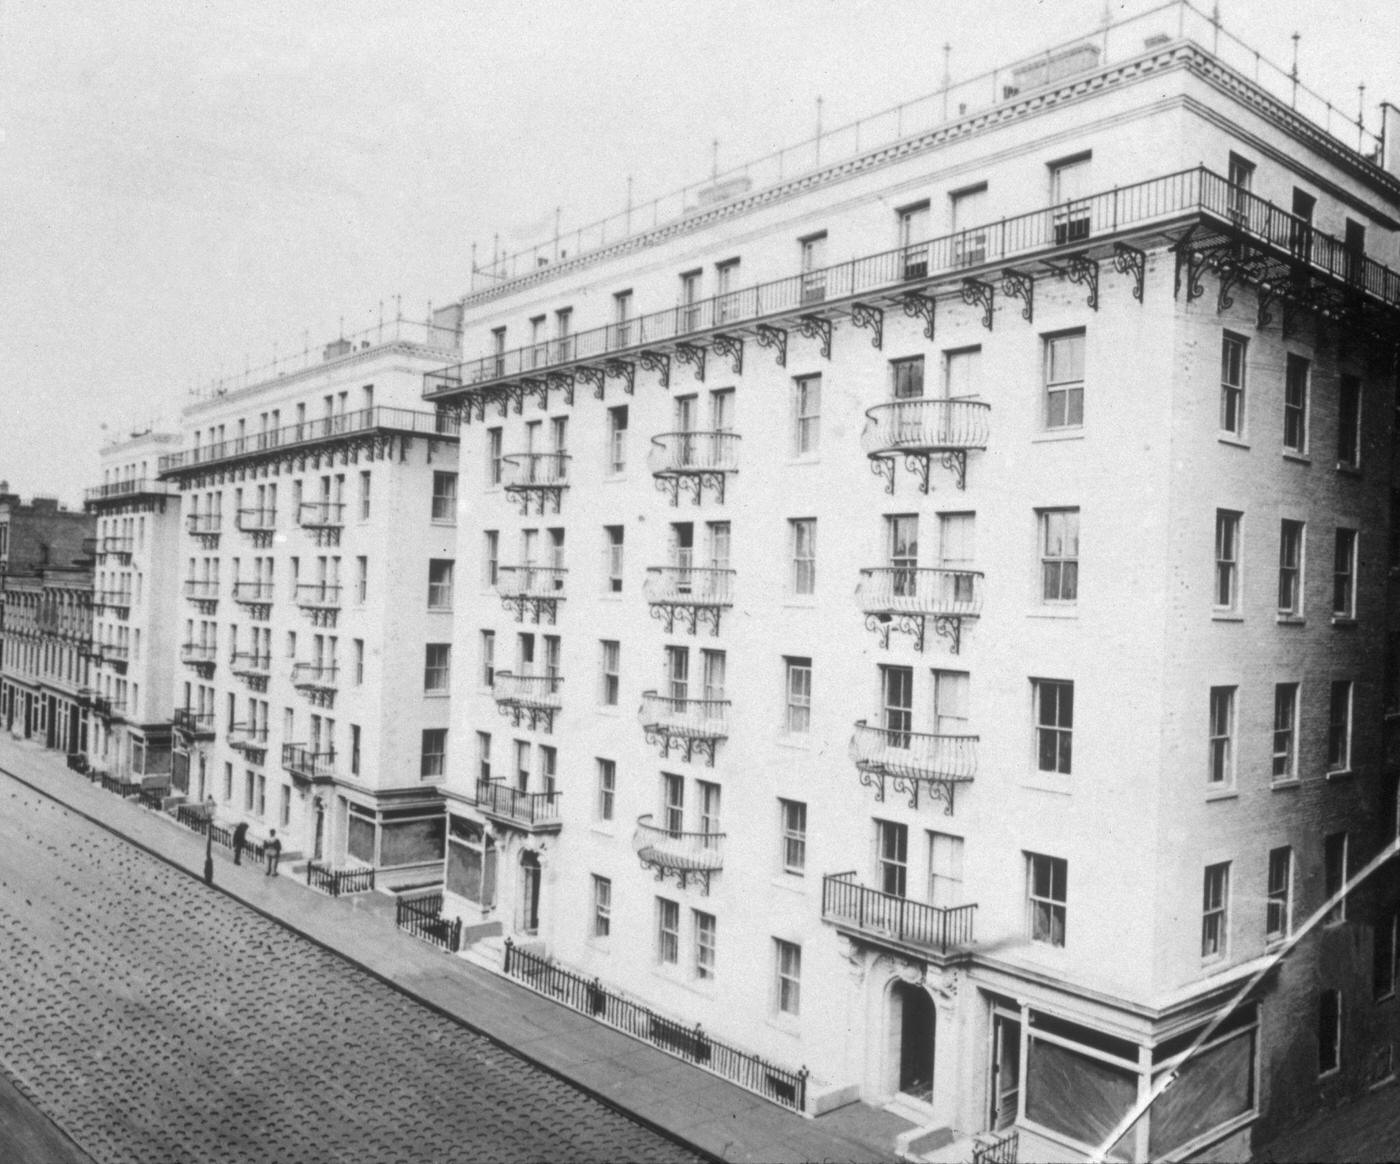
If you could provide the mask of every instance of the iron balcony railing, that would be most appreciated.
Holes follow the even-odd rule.
[[[217,659],[217,647],[215,643],[206,643],[188,642],[181,645],[180,652],[180,658],[183,663],[190,664],[214,664]]]
[[[230,669],[234,674],[243,675],[266,675],[270,673],[271,665],[271,654],[256,652],[236,652],[231,655],[230,662]]]
[[[273,601],[273,583],[269,581],[240,581],[233,584],[233,595],[236,602],[254,604],[265,604]]]
[[[338,670],[335,664],[311,662],[294,664],[291,678],[293,685],[299,688],[307,688],[323,690],[336,690],[338,679]]]
[[[1047,252],[1082,250],[1087,243],[1194,217],[1210,220],[1244,237],[1283,252],[1314,273],[1345,282],[1386,307],[1400,307],[1400,276],[1303,220],[1230,183],[1228,179],[1202,166],[1118,187],[922,241],[635,318],[623,338],[611,323],[543,345],[535,344],[425,373],[424,396],[430,399],[577,362],[602,359],[625,347],[639,350],[694,334],[798,313],[817,304],[896,292],[903,286],[963,275],[987,267],[1000,271],[1006,264]]]
[[[345,504],[340,502],[324,501],[302,502],[298,512],[298,524],[305,528],[320,529],[341,527],[343,523]]]
[[[868,454],[983,449],[987,446],[990,403],[963,398],[911,398],[891,401],[874,406],[866,411],[867,422],[861,435],[862,448]]]
[[[680,566],[648,567],[643,584],[643,597],[647,602],[674,605],[732,606],[733,584],[737,571],[728,568]]]
[[[244,723],[233,723],[227,734],[227,741],[230,747],[240,750],[265,750],[268,744],[269,730],[266,724]]]
[[[568,572],[566,568],[524,565],[520,566],[502,566],[498,568],[496,590],[502,598],[532,597],[543,598],[556,598],[563,597]]]
[[[310,420],[261,433],[208,444],[162,456],[159,461],[159,473],[163,475],[196,469],[211,464],[254,456],[271,451],[371,434],[380,431],[454,439],[459,433],[459,421],[450,414],[377,406],[316,420]]]
[[[983,576],[982,572],[944,568],[920,568],[896,566],[861,569],[855,598],[861,611],[868,615],[921,615],[951,617],[973,617],[981,612],[983,593]]]
[[[687,872],[714,872],[723,868],[723,844],[726,834],[712,831],[685,831],[661,827],[653,824],[653,814],[646,814],[638,818],[633,839],[634,851],[642,862],[654,867]]]
[[[335,761],[336,755],[334,751],[314,751],[302,744],[284,744],[282,748],[282,765],[289,773],[310,780],[332,780],[335,776]]]
[[[979,736],[960,734],[938,734],[872,726],[862,719],[856,723],[849,747],[850,756],[859,770],[912,779],[922,778],[946,782],[971,781],[975,775]]]
[[[219,534],[221,530],[221,515],[214,513],[192,513],[186,516],[186,530],[192,535],[210,536]]]
[[[120,609],[128,609],[131,605],[131,591],[125,590],[102,590],[94,593],[92,603],[94,607],[100,607]]]
[[[942,908],[859,885],[855,871],[824,876],[823,881],[822,920],[853,929],[865,935],[886,938],[903,945],[914,946],[943,955],[972,945],[976,904]]]
[[[648,469],[654,475],[680,475],[737,471],[737,455],[740,436],[730,431],[684,431],[659,434],[651,439],[651,447],[648,452]]]
[[[299,606],[315,608],[335,608],[341,606],[341,594],[342,588],[339,584],[315,582],[298,584],[296,588],[296,601]]]
[[[533,793],[519,790],[500,781],[481,779],[476,784],[477,805],[483,813],[528,828],[542,828],[557,827],[561,824],[560,805],[561,792],[556,791],[537,792]]]
[[[690,737],[704,739],[727,739],[729,712],[732,701],[716,698],[680,698],[661,694],[655,691],[643,691],[639,719],[649,732],[658,731],[673,737]]]
[[[240,531],[252,533],[260,533],[274,530],[276,523],[276,511],[272,508],[240,508],[236,515],[236,526]]]
[[[184,734],[196,738],[211,738],[214,734],[214,712],[202,712],[186,707],[175,709],[172,718],[173,727]]]
[[[106,536],[100,539],[100,554],[124,557],[130,557],[134,548],[134,538],[122,536]]]
[[[126,665],[130,659],[130,649],[129,645],[107,642],[93,644],[92,651],[95,658],[100,662]]]
[[[502,456],[503,471],[502,476],[504,487],[508,490],[527,490],[533,488],[552,488],[567,484],[570,458],[566,453],[513,453]]]
[[[195,601],[212,601],[218,598],[218,579],[186,579],[183,584],[183,593],[186,598]]]
[[[518,674],[510,671],[495,671],[494,676],[493,695],[497,703],[518,705],[523,707],[558,708],[561,702],[560,691],[563,676]]]
[[[142,477],[90,487],[84,490],[84,505],[111,500],[117,501],[143,495],[168,495],[169,489],[164,483]]]

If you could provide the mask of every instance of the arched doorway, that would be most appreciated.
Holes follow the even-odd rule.
[[[936,1015],[932,998],[922,986],[896,981],[891,988],[890,1008],[893,1060],[891,1064],[897,1092],[924,1103],[931,1103],[933,1096],[934,1054],[936,1035]]]

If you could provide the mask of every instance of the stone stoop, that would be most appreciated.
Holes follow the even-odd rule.
[[[497,920],[463,927],[463,943],[459,956],[472,963],[499,975],[502,971],[504,960],[504,940],[501,923]]]
[[[933,1126],[925,1125],[900,1134],[896,1139],[895,1146],[899,1159],[914,1164],[953,1164],[971,1160],[973,1141],[970,1137],[961,1137],[945,1126],[937,1125]]]

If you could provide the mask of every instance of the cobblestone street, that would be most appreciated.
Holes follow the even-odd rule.
[[[120,1161],[352,1161],[356,1162],[697,1160],[697,1156],[379,982],[371,976],[6,777],[0,775],[0,966],[4,966],[6,1005],[0,1009],[0,1066],[33,1102],[101,1164]]]

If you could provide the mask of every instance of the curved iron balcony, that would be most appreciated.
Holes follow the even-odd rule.
[[[855,598],[866,617],[866,627],[880,636],[882,645],[887,648],[891,629],[912,635],[918,650],[924,649],[926,620],[932,619],[936,633],[950,639],[954,655],[959,652],[962,619],[979,617],[982,604],[983,576],[982,572],[941,568],[901,567],[862,568]]]
[[[276,510],[269,508],[242,508],[237,511],[236,520],[237,528],[241,531],[251,533],[259,533],[270,532],[275,529],[276,517]]]
[[[337,528],[343,525],[344,503],[327,501],[302,502],[298,514],[298,524],[304,528],[314,529]]]
[[[643,585],[643,595],[651,609],[652,617],[664,621],[667,633],[671,633],[677,616],[688,622],[691,634],[696,634],[698,620],[711,622],[712,634],[718,635],[722,610],[733,605],[732,591],[736,571],[728,568],[680,566],[648,567]]]
[[[130,659],[130,650],[129,646],[111,642],[93,643],[91,650],[94,661],[111,665],[115,665],[125,669]]]
[[[212,667],[216,663],[217,653],[217,646],[212,643],[204,643],[188,642],[183,644],[180,649],[180,658],[183,663],[197,667]]]
[[[230,668],[235,675],[246,676],[267,676],[270,672],[271,657],[269,653],[244,652],[238,652],[231,655]]]
[[[175,730],[195,740],[212,739],[214,735],[214,714],[210,712],[199,712],[187,707],[174,709],[172,724]]]
[[[971,782],[975,775],[979,736],[928,733],[877,727],[860,720],[855,725],[849,748],[849,755],[860,773],[861,784],[877,787],[877,800],[884,801],[885,780],[890,779],[896,792],[908,792],[911,807],[917,807],[921,786],[927,786],[934,798],[945,802],[947,815],[953,811],[953,789],[956,784]]]
[[[561,706],[560,689],[563,677],[555,675],[533,675],[519,674],[509,671],[496,671],[494,675],[492,693],[500,713],[511,718],[516,727],[525,720],[532,729],[542,722],[546,730],[552,730],[553,718]]]
[[[226,738],[230,747],[240,751],[265,751],[268,743],[268,726],[242,722],[232,724]]]
[[[187,532],[196,537],[211,537],[218,536],[221,531],[221,515],[214,513],[192,513],[186,516],[186,526]]]
[[[501,457],[504,492],[519,499],[521,515],[528,514],[533,500],[537,513],[544,514],[547,501],[552,504],[553,513],[560,512],[563,491],[569,486],[567,481],[570,457],[563,452],[547,453],[519,452]]]
[[[990,403],[965,398],[916,397],[889,401],[866,410],[867,422],[861,436],[862,448],[871,459],[873,472],[887,479],[886,491],[893,494],[895,459],[904,455],[906,468],[918,476],[922,493],[927,493],[931,457],[939,455],[943,466],[956,472],[958,489],[965,488],[966,455],[969,450],[987,448]]]
[[[338,584],[313,582],[311,583],[299,583],[296,588],[296,601],[299,606],[305,608],[338,608],[341,604],[341,593],[342,587]]]
[[[556,831],[562,826],[558,804],[562,794],[558,791],[533,793],[521,791],[498,780],[483,780],[477,780],[476,789],[477,806],[486,815],[527,831]]]
[[[295,778],[302,781],[321,782],[333,780],[335,776],[335,759],[337,754],[333,751],[314,751],[302,744],[284,744],[282,748],[282,767]]]
[[[193,601],[201,602],[216,601],[218,597],[218,579],[186,579],[183,583],[183,592],[185,597]]]
[[[667,696],[654,691],[645,691],[638,714],[648,743],[661,746],[661,757],[666,758],[673,746],[679,748],[688,762],[695,751],[707,756],[709,764],[713,767],[715,745],[728,736],[728,718],[731,701],[722,699],[692,699]]]
[[[126,590],[105,590],[95,592],[91,601],[94,607],[111,609],[128,610],[131,605],[131,592]]]
[[[257,581],[240,581],[233,584],[233,596],[236,602],[244,604],[267,604],[273,601],[273,586],[271,582]]]
[[[522,622],[528,609],[532,622],[538,623],[542,614],[547,614],[550,625],[556,621],[557,603],[565,598],[563,591],[567,577],[567,569],[560,567],[546,567],[530,565],[498,567],[495,588],[504,608],[515,613],[517,622]]]
[[[294,663],[291,679],[293,685],[300,689],[323,691],[334,691],[337,686],[337,666],[333,664],[313,663]]]
[[[973,924],[977,908],[975,904],[942,908],[859,885],[855,871],[826,875],[823,879],[822,918],[842,930],[875,940],[881,944],[947,957],[951,953],[966,952],[973,942]]]
[[[133,537],[117,536],[107,536],[100,539],[100,545],[99,552],[105,556],[114,556],[129,559],[133,551],[134,541]]]
[[[713,488],[720,503],[724,501],[726,474],[737,472],[738,434],[720,430],[661,433],[651,438],[651,447],[648,453],[648,467],[654,478],[658,489],[669,494],[673,506],[678,504],[679,491],[683,483],[695,502],[699,505],[705,486]]]
[[[652,824],[653,814],[645,814],[638,818],[633,840],[633,847],[643,866],[656,870],[658,881],[670,875],[675,877],[682,889],[690,877],[702,879],[704,890],[708,894],[710,874],[723,869],[723,844],[726,834],[713,832],[695,832],[669,829]]]

